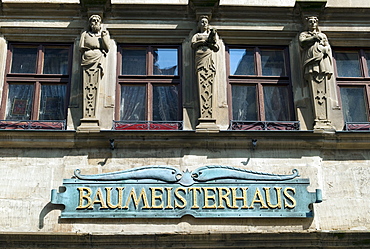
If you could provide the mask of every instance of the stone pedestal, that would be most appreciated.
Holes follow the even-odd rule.
[[[98,119],[94,118],[83,118],[82,120],[81,118],[81,123],[79,127],[77,127],[77,132],[82,133],[87,133],[100,132],[99,121]]]
[[[313,126],[314,132],[315,133],[335,133],[336,129],[335,128],[332,124],[331,121],[327,120],[315,120],[314,127]]]
[[[197,127],[196,125],[196,132],[213,133],[217,133],[221,130],[220,129],[216,124],[216,119],[208,118],[200,118],[198,119],[199,123]]]

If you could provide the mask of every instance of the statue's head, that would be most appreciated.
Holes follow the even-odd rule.
[[[310,16],[306,18],[307,26],[310,31],[319,31],[318,24],[318,18],[315,16]]]
[[[205,15],[201,15],[203,16],[200,16],[198,24],[198,27],[201,32],[203,32],[210,29],[209,26],[209,17]]]
[[[101,17],[98,15],[91,15],[89,19],[89,21],[90,27],[92,32],[96,33],[100,31],[101,29]]]

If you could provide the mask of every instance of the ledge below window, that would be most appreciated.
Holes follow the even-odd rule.
[[[345,129],[343,130],[350,131],[370,131],[370,122],[345,122]]]
[[[64,120],[22,120],[16,121],[4,120],[0,120],[0,129],[7,130],[60,130],[65,130],[66,128],[66,121]]]
[[[300,126],[299,121],[239,121],[231,120],[229,130],[299,130]]]
[[[113,121],[113,130],[182,130],[183,126],[182,121],[139,121],[135,122],[123,121]]]

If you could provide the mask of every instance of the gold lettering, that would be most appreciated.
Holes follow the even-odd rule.
[[[100,204],[101,207],[98,209],[108,209],[107,205],[105,204],[102,192],[100,188],[98,188],[93,199],[93,201],[89,208],[93,208],[93,205],[96,204]]]
[[[113,209],[118,208],[122,208],[122,192],[124,188],[125,187],[119,187],[115,188],[118,190],[117,198],[118,200],[116,205],[113,205],[111,202],[111,195],[112,187],[106,187],[107,197],[106,195],[107,205],[108,207]]]
[[[166,209],[173,209],[173,207],[171,203],[172,202],[171,199],[171,193],[173,188],[171,187],[166,187],[167,195],[167,204]]]
[[[248,209],[249,207],[247,205],[247,191],[248,187],[242,187],[241,189],[243,193],[243,196],[241,197],[237,197],[236,194],[237,189],[236,187],[232,187],[231,189],[232,193],[232,204],[233,202],[232,208],[238,208],[237,204],[236,206],[236,201],[239,200],[243,200],[243,206],[240,208],[243,208]]]
[[[135,191],[135,190],[134,186],[131,190],[126,203],[124,207],[122,207],[127,209],[129,204],[132,198],[134,202],[135,209],[137,209],[140,201],[142,198],[144,206],[141,208],[150,208],[150,205],[149,207],[147,196],[144,188],[142,188],[141,192],[138,198]]]
[[[286,198],[284,201],[284,207],[292,209],[293,208],[296,206],[296,200],[289,194],[288,190],[292,191],[293,195],[295,192],[295,188],[288,187],[284,189],[284,196],[288,199],[290,200],[291,204],[287,202]]]
[[[92,193],[90,188],[86,187],[80,187],[76,188],[79,190],[79,206],[75,209],[93,209],[92,202],[91,197],[90,199],[91,193]],[[84,201],[85,200],[88,202],[84,205],[83,206]],[[85,190],[88,193],[84,194]]]
[[[219,204],[217,208],[225,209],[223,208],[225,208],[223,204],[223,201],[224,199],[228,208],[232,208],[231,203],[230,205],[230,200],[229,196],[231,193],[230,189],[225,187],[218,187],[219,197]],[[226,191],[225,195],[224,193],[223,195],[223,191]]]
[[[150,187],[152,196],[152,208],[157,208],[162,209],[164,207],[163,202],[163,193],[164,189],[161,187]],[[161,204],[160,205],[156,205],[156,200],[159,200]],[[160,195],[156,195],[157,190],[158,191],[160,192]]]
[[[260,188],[256,188],[256,189],[250,208],[254,209],[252,208],[254,208],[254,204],[256,203],[260,203],[261,205],[260,209],[268,209],[268,207],[267,207],[262,195],[259,189]]]
[[[270,191],[270,187],[264,187],[265,192],[266,196],[266,200],[267,204],[270,208],[277,208],[281,209],[282,205],[281,202],[281,187],[274,187],[276,194],[277,198],[276,196],[277,204],[275,204],[275,205],[271,203]]]
[[[216,209],[216,196],[214,195],[209,195],[208,191],[214,191],[212,192],[216,193],[216,188],[214,187],[203,187],[204,195],[204,207],[202,208],[209,209]],[[212,200],[214,201],[213,205],[209,205],[209,201]]]
[[[176,199],[175,200],[175,208],[185,208],[187,204],[187,202],[185,198],[181,195],[180,195],[179,191],[181,190],[182,191],[186,194],[186,190],[185,188],[179,187],[180,188],[176,188],[175,193],[175,197],[179,199],[183,204],[182,205],[178,203]]]
[[[193,192],[192,197],[193,195],[193,204],[191,208],[194,209],[199,209],[200,207],[198,206],[197,199],[197,191],[201,192],[201,188],[199,187],[192,187],[188,189],[190,191],[188,192]]]

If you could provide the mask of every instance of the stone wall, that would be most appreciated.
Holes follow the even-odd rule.
[[[370,224],[369,198],[370,132],[343,132],[343,116],[339,108],[331,108],[331,116],[337,131],[318,133],[312,131],[313,116],[308,87],[303,81],[298,35],[304,29],[301,10],[294,1],[251,1],[222,0],[196,1],[129,1],[121,0],[101,1],[96,5],[89,5],[87,1],[65,1],[2,0],[0,7],[0,93],[4,84],[7,45],[12,42],[69,43],[74,45],[72,68],[71,91],[66,131],[0,130],[0,248],[51,248],[86,247],[117,248],[123,243],[134,248],[154,247],[161,248],[177,244],[179,248],[246,248],[258,245],[268,248],[284,247],[327,248],[368,248]],[[309,192],[322,189],[323,203],[313,204],[314,218],[195,218],[188,216],[178,219],[139,218],[135,219],[59,219],[62,206],[50,203],[50,191],[62,185],[63,179],[71,178],[75,169],[80,169],[85,174],[97,174],[123,170],[146,165],[166,165],[190,171],[206,165],[222,165],[275,174],[290,174],[295,167],[302,178],[310,178]],[[182,46],[183,70],[183,107],[184,131],[111,131],[115,101],[117,45],[126,44],[176,44]],[[229,119],[225,45],[283,45],[289,48],[295,112],[301,127],[300,131],[228,131]],[[99,12],[111,36],[108,69],[101,88],[99,112],[102,131],[84,135],[76,131],[82,116],[82,95],[79,44],[80,33],[87,27],[88,15]],[[217,76],[215,115],[221,132],[213,134],[195,132],[199,110],[191,37],[196,32],[197,16],[204,9],[212,14],[211,25],[218,29],[220,49],[216,57],[220,67]],[[339,1],[329,0],[319,14],[321,30],[327,35],[332,46],[370,47],[370,6],[368,1]],[[110,139],[114,139],[114,149],[110,144]],[[137,239],[144,242],[135,244]]]

